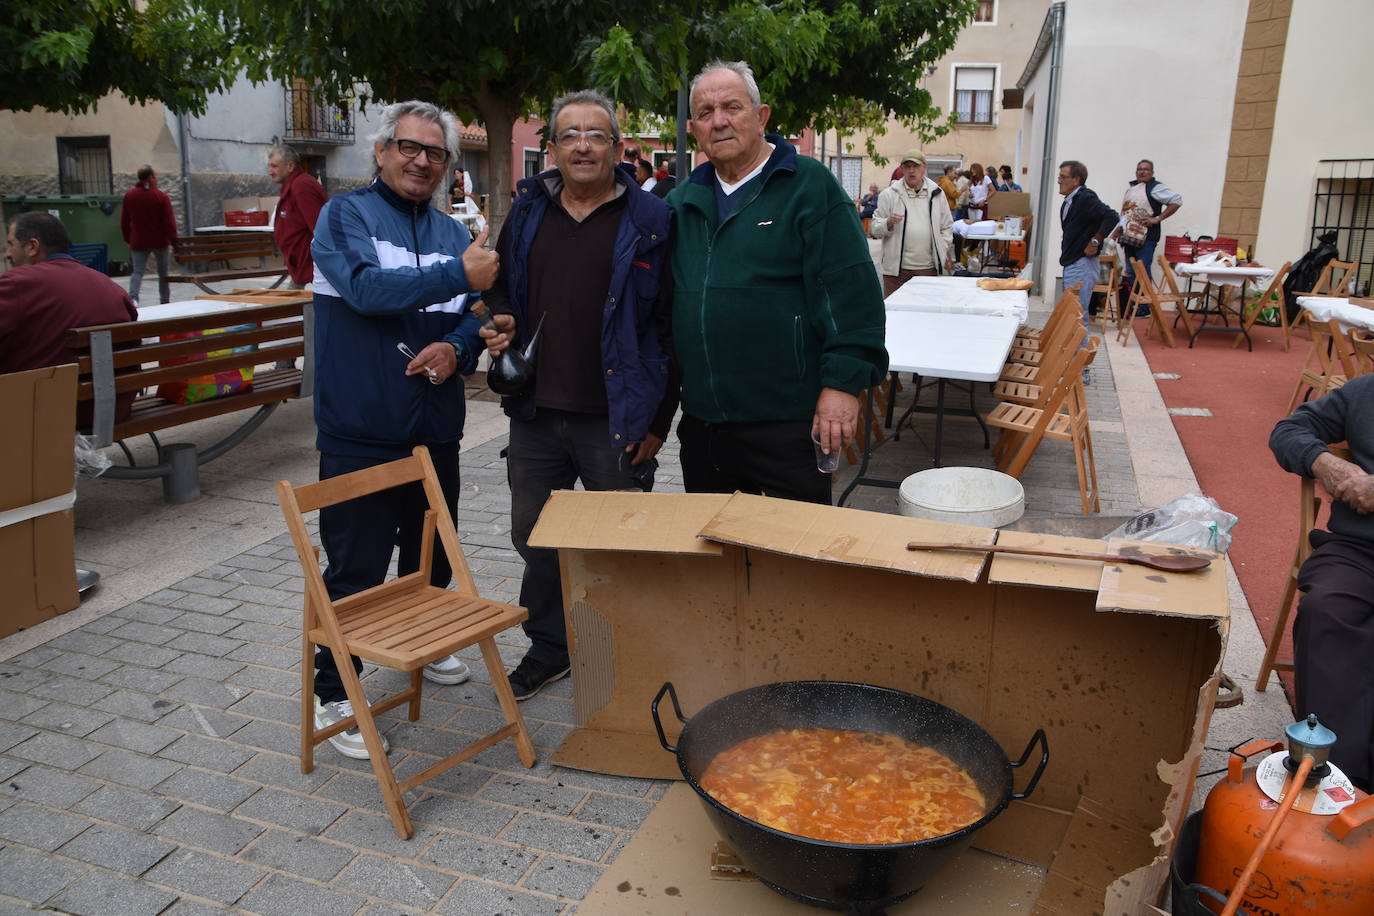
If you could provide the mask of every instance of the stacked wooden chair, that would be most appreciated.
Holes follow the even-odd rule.
[[[1086,330],[1083,325],[1076,322],[1070,326],[1067,334],[1057,346],[1048,352],[1040,365],[1032,367],[1021,364],[1010,364],[1004,370],[1004,376],[994,385],[993,395],[1002,401],[1033,406],[1042,402],[1045,391],[1052,381],[1041,383],[1042,379],[1050,380],[1060,378],[1073,355],[1080,347],[1086,336]]]
[[[1308,391],[1307,397],[1319,397],[1345,384],[1351,377],[1360,374],[1351,335],[1344,330],[1335,318],[1322,322],[1305,309],[1298,319],[1309,331],[1312,341],[1307,360],[1291,398],[1287,414],[1295,409],[1304,390]]]
[[[306,585],[301,663],[301,771],[312,772],[314,745],[346,730],[358,727],[396,833],[407,840],[414,832],[403,799],[404,793],[507,738],[513,739],[521,762],[528,768],[537,763],[534,749],[493,637],[527,618],[525,608],[479,598],[427,450],[421,445],[409,457],[296,488],[284,480],[276,486],[283,513],[304,572]],[[423,521],[420,570],[336,601],[329,598],[319,567],[318,548],[313,546],[302,514],[396,487],[420,487],[428,505]],[[479,646],[506,724],[399,782],[387,760],[375,715],[407,703],[409,721],[417,721],[421,711],[421,674],[424,666],[474,644]],[[314,726],[314,657],[317,644],[333,651],[354,715],[322,730]],[[348,658],[351,654],[409,673],[409,688],[370,706],[359,678]],[[456,591],[430,586],[436,532],[452,568]]]
[[[1075,326],[1081,327],[1081,307],[1076,293],[1080,287],[1076,284],[1061,295],[1042,329],[1024,326],[1018,330],[1001,377],[1005,379],[1025,381],[1033,379],[1041,362],[1047,354],[1057,350]]]

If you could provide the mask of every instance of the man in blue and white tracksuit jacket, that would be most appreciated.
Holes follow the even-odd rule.
[[[465,417],[464,386],[453,374],[472,372],[483,346],[478,336],[479,320],[466,309],[476,290],[488,288],[496,275],[496,255],[473,243],[461,224],[431,207],[429,200],[448,172],[447,165],[457,147],[457,128],[452,116],[425,102],[402,102],[385,109],[375,148],[379,175],[370,187],[333,197],[321,211],[312,246],[314,272],[315,416],[321,480],[408,456],[417,444],[429,449],[451,513],[455,513],[459,486],[458,445]],[[395,546],[399,544],[398,574],[417,570],[425,499],[419,485],[378,493],[321,511],[321,540],[329,561],[323,579],[335,600],[383,582]],[[317,652],[316,695],[322,708],[346,703],[346,695],[330,650]],[[466,679],[466,667],[453,658],[428,666],[425,677],[446,684]],[[345,755],[368,756],[355,728],[330,741]],[[432,583],[443,588],[452,572],[443,550],[435,550]],[[317,710],[317,719],[328,725],[328,708]],[[416,356],[412,359],[397,349],[402,343]]]

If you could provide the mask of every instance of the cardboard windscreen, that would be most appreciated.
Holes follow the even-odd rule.
[[[564,490],[553,492],[528,540],[532,546],[542,547],[720,555],[720,546],[698,536],[703,527],[732,498],[726,494],[667,494]]]

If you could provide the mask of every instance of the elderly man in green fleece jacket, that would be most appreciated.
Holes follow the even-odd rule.
[[[673,342],[681,371],[683,416],[678,431],[685,488],[690,492],[748,492],[821,503],[830,502],[830,476],[818,471],[812,437],[827,454],[843,448],[856,433],[860,392],[880,382],[889,364],[884,344],[884,307],[877,275],[852,202],[830,172],[816,160],[801,156],[779,135],[765,133],[770,111],[762,102],[752,71],[745,62],[708,63],[691,85],[690,130],[708,159],[666,198],[675,211]]]

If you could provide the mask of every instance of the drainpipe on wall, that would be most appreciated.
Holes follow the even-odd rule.
[[[183,190],[183,208],[187,235],[193,235],[195,231],[190,178],[190,167],[189,144],[190,136],[189,121],[184,112],[177,112],[178,135],[180,150],[181,181]]]

